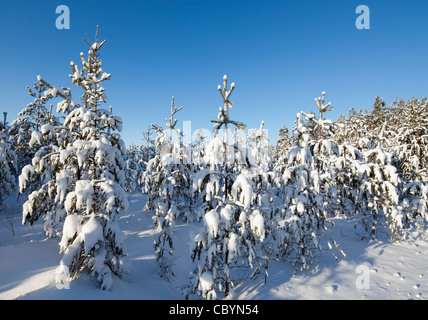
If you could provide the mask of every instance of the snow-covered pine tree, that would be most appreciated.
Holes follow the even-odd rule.
[[[354,216],[358,204],[359,182],[359,167],[365,162],[362,153],[354,145],[353,137],[354,138],[359,141],[359,136],[354,136],[354,130],[351,122],[346,121],[344,117],[334,123],[335,129],[334,139],[339,142],[337,145],[338,153],[331,165],[334,175],[335,191],[337,195],[336,200],[331,199],[330,203],[333,207],[332,214],[347,218]]]
[[[100,288],[108,290],[111,286],[113,279],[112,274],[121,277],[129,271],[129,266],[124,248],[124,234],[120,229],[118,222],[120,212],[128,208],[127,196],[123,188],[124,182],[124,166],[123,155],[126,148],[119,134],[113,132],[122,130],[122,119],[101,107],[107,100],[102,83],[110,79],[111,75],[103,72],[99,53],[106,40],[98,41],[98,26],[95,41],[85,40],[89,47],[88,58],[81,52],[82,70],[72,62],[70,64],[72,72],[70,76],[72,82],[83,89],[82,106],[74,109],[66,117],[64,123],[73,136],[73,141],[60,151],[60,157],[64,167],[58,174],[64,176],[61,181],[67,216],[65,220],[60,248],[63,257],[56,273],[56,282],[62,284],[77,279],[82,273],[89,272]]]
[[[387,107],[386,103],[383,99],[378,96],[375,99],[371,112],[367,113],[366,118],[367,129],[371,135],[376,136],[375,132],[378,132],[380,126],[382,126],[387,120]]]
[[[284,171],[281,176],[278,187],[278,198],[283,205],[281,213],[278,217],[278,228],[275,232],[274,236],[278,243],[276,247],[278,251],[278,259],[289,262],[298,268],[309,268],[316,258],[315,253],[321,249],[318,238],[318,229],[325,219],[324,200],[320,192],[319,179],[319,174],[315,167],[315,163],[311,152],[308,145],[309,141],[309,134],[310,130],[304,125],[303,114],[297,113],[297,121],[293,131],[294,141],[298,141],[298,144],[290,150],[288,160],[289,166]]]
[[[392,106],[387,105],[385,101],[377,96],[373,105],[372,111],[364,114],[365,128],[366,129],[365,134],[369,140],[368,147],[371,148],[375,148],[378,146],[388,151],[392,151],[392,147],[396,144],[396,133],[401,124],[401,118],[400,111],[397,112],[397,106],[392,105]],[[382,134],[378,133],[382,132]]]
[[[44,221],[44,230],[47,237],[54,237],[60,234],[57,228],[60,223],[65,217],[64,203],[59,194],[62,193],[60,185],[61,176],[56,174],[60,171],[62,166],[60,162],[59,152],[61,147],[65,145],[71,140],[71,136],[68,130],[60,124],[58,119],[52,114],[52,110],[43,115],[45,123],[37,126],[31,133],[31,138],[28,143],[31,150],[37,150],[31,159],[31,163],[24,166],[19,177],[19,192],[22,194],[28,191],[30,192],[26,201],[23,205],[23,216],[22,223],[32,225],[43,215]],[[63,90],[51,85],[38,76],[38,82],[46,91],[39,93],[48,100],[59,96],[73,105],[70,94],[69,89]]]
[[[264,234],[254,230],[252,231],[263,238],[262,241],[263,253],[265,257],[266,266],[274,250],[271,248],[274,244],[272,242],[272,230],[276,228],[274,218],[277,213],[278,208],[275,202],[275,179],[277,174],[275,171],[276,164],[274,164],[272,155],[269,149],[269,140],[267,134],[267,130],[264,129],[264,121],[262,121],[259,129],[251,129],[247,137],[248,147],[250,148],[252,157],[254,161],[253,165],[249,168],[245,168],[241,171],[250,181],[252,185],[252,197],[251,206],[256,214],[260,214],[264,221],[264,227],[263,225]]]
[[[207,139],[208,137],[203,133],[202,129],[200,129],[196,132],[196,136],[192,138],[191,150],[192,152],[192,161],[193,169],[195,170],[199,169],[204,168],[205,164],[203,160],[205,154],[205,150],[207,143]]]
[[[428,175],[426,169],[422,169],[418,171],[414,171],[412,175],[408,178],[409,182],[406,183],[403,189],[403,195],[401,203],[402,213],[403,217],[402,222],[402,227],[412,231],[411,227],[415,228],[420,239],[427,228],[428,214]]]
[[[428,167],[428,106],[427,97],[421,100],[414,98],[408,101],[404,105],[404,107],[400,108],[400,125],[397,129],[395,138],[396,142],[395,150],[403,171],[403,175],[407,177],[413,173]]]
[[[382,232],[386,233],[389,238],[395,240],[400,240],[402,237],[403,216],[398,206],[400,199],[400,189],[401,180],[397,172],[397,168],[393,164],[393,154],[385,149],[382,144],[385,139],[384,134],[386,122],[378,134],[376,140],[378,143],[377,147],[363,151],[364,161],[358,168],[359,182],[359,189],[358,198],[355,202],[357,206],[356,210],[361,219],[359,224],[362,228],[364,236],[375,238]]]
[[[163,128],[153,125],[152,127],[156,132],[156,137],[153,141],[153,145],[155,150],[155,155],[148,161],[145,169],[143,172],[141,180],[142,186],[142,192],[149,196],[144,207],[144,211],[148,211],[155,210],[156,206],[155,201],[162,192],[161,187],[166,178],[162,174],[162,164],[160,155],[163,149],[164,144],[167,136]]]
[[[421,237],[426,228],[428,200],[428,179],[427,175],[428,169],[428,102],[426,96],[420,100],[416,98],[409,99],[406,103],[403,99],[393,104],[397,113],[399,113],[400,124],[395,131],[396,135],[394,138],[395,145],[392,150],[399,160],[399,174],[401,174],[402,184],[399,209],[403,217],[401,226],[403,233],[403,238],[407,236],[409,231],[415,228]]]
[[[351,108],[346,115],[340,115],[334,124],[337,130],[335,130],[334,139],[339,145],[348,144],[356,148],[361,151],[365,147],[370,144],[368,141],[368,130],[366,120],[366,114],[362,110],[358,110]]]
[[[33,85],[33,90],[27,85],[27,90],[29,95],[34,98],[32,102],[27,105],[18,115],[18,118],[11,123],[10,134],[15,147],[15,151],[18,158],[18,168],[19,173],[25,165],[29,164],[37,151],[38,148],[34,147],[34,144],[30,144],[33,131],[39,132],[42,126],[46,124],[56,125],[60,122],[52,115],[52,105],[49,109],[46,104],[47,104],[49,100],[57,96],[58,91],[64,92],[60,89],[55,87],[55,91],[51,89],[52,86],[48,85],[39,75]]]
[[[144,183],[145,187],[144,191],[150,195],[146,203],[145,210],[155,210],[153,218],[158,234],[154,242],[154,247],[157,261],[160,268],[159,275],[168,281],[174,274],[172,269],[174,245],[173,240],[173,236],[176,219],[182,218],[187,221],[193,221],[193,215],[190,209],[190,199],[188,191],[190,190],[190,178],[191,166],[190,155],[187,148],[182,145],[180,141],[174,143],[173,138],[174,131],[179,137],[183,134],[176,126],[178,120],[174,118],[175,114],[183,108],[174,106],[174,96],[171,102],[171,109],[170,118],[166,118],[166,125],[169,129],[169,135],[164,129],[158,129],[158,135],[155,140],[156,148],[162,151],[148,162],[146,170],[143,174]]]
[[[181,108],[174,107],[174,96],[171,102],[171,114],[169,119],[166,119],[166,125],[169,129],[169,132],[158,126],[153,127],[157,130],[157,136],[155,139],[155,144],[158,154],[148,161],[146,169],[143,175],[144,185],[143,192],[149,195],[144,210],[148,211],[155,210],[157,206],[156,202],[161,198],[165,198],[167,202],[182,206],[180,215],[185,213],[185,207],[188,206],[187,201],[187,191],[190,185],[191,156],[188,148],[179,141],[174,141],[173,138],[174,131],[180,138],[182,134],[180,129],[176,128],[177,120],[174,116]],[[189,216],[184,219],[193,219]]]
[[[153,136],[156,132],[156,126],[152,124],[150,124],[145,131],[142,132],[142,136],[143,144],[144,148],[147,148],[152,150],[152,157],[149,157],[149,159],[145,159],[145,161],[147,161],[155,155],[156,151],[155,140],[153,137]]]
[[[125,187],[124,187],[127,192],[134,192],[137,190],[141,191],[142,186],[142,177],[145,170],[146,165],[144,160],[145,158],[144,147],[141,145],[132,145],[127,148],[126,153],[124,157],[125,163]]]
[[[0,132],[0,209],[1,211],[3,197],[16,189],[17,160],[16,152],[13,149],[11,141],[9,141],[8,132],[8,128],[6,125]]]
[[[341,215],[350,218],[361,213],[361,208],[365,206],[361,202],[361,195],[360,188],[365,179],[364,172],[367,168],[367,162],[363,154],[375,148],[378,144],[378,140],[374,133],[369,130],[369,125],[373,126],[373,114],[352,108],[351,107],[346,116],[342,114],[334,124],[335,128],[334,139],[338,142],[339,156],[335,161],[336,171],[336,181],[338,188],[338,207]]]
[[[297,145],[288,153],[288,166],[283,172],[278,183],[278,202],[283,204],[278,217],[278,228],[273,235],[277,242],[277,254],[280,259],[291,263],[297,268],[306,269],[317,260],[322,249],[320,241],[324,231],[327,230],[328,206],[329,191],[331,187],[335,187],[330,170],[329,160],[337,155],[337,148],[333,142],[328,139],[328,133],[331,129],[332,124],[330,120],[325,120],[322,114],[330,109],[330,103],[325,104],[325,92],[321,98],[315,99],[319,110],[319,117],[315,120],[315,114],[298,113],[296,123],[293,130],[293,139]],[[336,247],[343,256],[344,254],[336,242],[330,239],[327,243],[329,249]],[[311,136],[318,139],[311,141]],[[332,251],[333,256],[337,258]],[[306,118],[307,122],[302,118]]]
[[[302,114],[306,117],[308,129],[310,127],[312,140],[310,140],[308,145],[311,151],[315,165],[315,169],[317,170],[319,177],[320,192],[324,198],[326,214],[326,217],[336,215],[341,204],[338,195],[339,191],[336,182],[336,168],[335,164],[339,154],[339,150],[336,142],[334,139],[334,126],[331,120],[325,118],[325,113],[333,110],[330,102],[326,104],[325,101],[326,92],[322,92],[322,97],[315,99],[318,110],[318,118],[316,118],[314,113],[307,114],[302,111]]]
[[[286,168],[287,164],[289,150],[291,149],[291,139],[290,135],[289,130],[286,126],[283,126],[279,131],[279,137],[276,146],[276,155],[274,163],[274,167],[275,171],[280,172],[282,173],[285,168]]]
[[[262,213],[258,210],[256,205],[258,197],[254,196],[252,179],[254,175],[255,161],[248,145],[236,143],[229,145],[227,128],[229,124],[241,128],[246,127],[243,123],[231,120],[229,116],[229,110],[233,105],[229,98],[235,87],[234,82],[228,89],[227,82],[227,76],[223,76],[223,87],[217,86],[224,101],[217,118],[214,122],[214,137],[206,147],[204,160],[207,167],[196,172],[193,181],[193,192],[198,194],[204,201],[206,205],[202,207],[203,221],[203,226],[194,239],[194,244],[191,257],[196,266],[190,277],[190,283],[185,289],[185,297],[195,294],[199,295],[206,299],[216,299],[223,295],[227,296],[234,284],[236,277],[232,272],[238,268],[251,268],[253,272],[250,277],[254,277],[264,269],[267,277],[267,259],[261,249],[261,244],[266,235],[265,220]],[[217,136],[221,127],[224,128],[222,140]]]
[[[321,98],[316,99],[317,106],[319,111],[319,116],[317,120],[311,115],[305,115],[310,122],[314,122],[312,126],[314,133],[315,140],[310,141],[310,147],[316,162],[316,167],[320,177],[321,192],[324,198],[327,216],[335,216],[339,215],[349,217],[355,213],[355,204],[359,187],[358,178],[358,171],[359,167],[364,161],[362,153],[353,144],[367,147],[371,145],[361,132],[366,126],[361,119],[361,112],[357,113],[353,110],[349,111],[353,121],[348,121],[343,117],[334,123],[330,120],[324,118],[324,112],[333,110],[330,104],[325,105],[325,92]],[[371,136],[372,141],[378,141]]]
[[[247,140],[248,145],[251,150],[253,157],[255,161],[255,165],[266,172],[270,170],[272,166],[272,158],[268,149],[269,145],[269,140],[267,136],[267,132],[264,128],[264,121],[262,121],[260,125],[259,129],[253,129],[248,133]]]
[[[408,123],[408,119],[405,115],[412,112],[414,119],[423,120],[418,116],[419,112],[423,113],[423,108],[417,99],[395,101],[393,105],[389,107],[377,96],[372,113],[358,112],[352,109],[348,113],[348,117],[341,117],[336,123],[336,139],[342,142],[339,146],[340,156],[336,162],[342,169],[336,172],[336,179],[338,183],[341,206],[347,216],[357,220],[356,229],[365,237],[375,238],[385,233],[392,240],[400,240],[405,238],[411,226],[416,226],[419,231],[424,229],[425,213],[424,185],[423,174],[424,170],[414,171],[418,168],[419,160],[415,153],[421,147],[414,138],[419,127],[417,121]],[[407,103],[411,105],[410,110],[406,111]],[[383,120],[383,123],[376,123],[375,119]],[[398,170],[397,164],[401,165]]]

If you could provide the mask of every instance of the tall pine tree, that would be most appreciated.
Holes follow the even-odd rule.
[[[108,289],[112,286],[113,274],[120,277],[129,271],[126,254],[123,247],[124,235],[118,225],[119,214],[128,207],[127,197],[123,188],[124,182],[124,160],[125,146],[118,133],[113,133],[122,129],[122,120],[101,106],[108,100],[101,83],[110,79],[111,75],[102,71],[102,62],[99,58],[100,50],[106,41],[98,41],[98,28],[93,44],[88,38],[86,42],[89,47],[87,59],[81,52],[82,70],[71,61],[72,74],[70,75],[72,82],[83,89],[82,106],[71,111],[65,119],[64,125],[68,128],[73,136],[73,140],[61,152],[64,167],[60,172],[71,177],[63,183],[68,184],[65,195],[65,208],[67,217],[64,223],[62,238],[60,245],[63,256],[60,265],[57,269],[56,282],[61,284],[76,279],[84,272],[89,272],[101,289]]]

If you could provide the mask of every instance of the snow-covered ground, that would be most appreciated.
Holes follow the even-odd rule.
[[[103,291],[97,288],[88,276],[83,276],[70,284],[68,288],[58,288],[54,283],[55,271],[61,258],[59,251],[59,239],[45,239],[41,222],[31,227],[21,225],[21,201],[16,201],[16,194],[5,199],[4,210],[0,212],[0,300],[19,299],[141,299],[160,300],[183,299],[181,287],[188,283],[188,278],[192,268],[189,251],[189,244],[198,227],[193,224],[176,224],[176,262],[174,268],[176,277],[169,283],[156,276],[157,267],[153,249],[155,231],[150,213],[142,211],[147,197],[141,194],[129,194],[130,208],[121,218],[120,225],[126,236],[126,247],[132,267],[131,273],[122,279],[115,278],[111,291]],[[269,269],[269,277],[266,283],[263,276],[253,280],[248,279],[237,284],[229,298],[234,299],[260,299],[267,300],[292,299],[428,299],[428,235],[424,235],[423,239],[402,243],[391,243],[378,240],[363,240],[354,232],[354,222],[337,219],[330,233],[347,255],[338,262],[332,257],[329,250],[325,251],[318,264],[308,270],[295,272],[293,267],[284,263],[272,262]],[[13,216],[14,236],[9,228],[10,216]],[[243,280],[248,275],[242,274]],[[6,209],[9,215],[5,215]]]

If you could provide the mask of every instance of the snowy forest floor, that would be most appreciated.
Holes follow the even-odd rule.
[[[176,223],[176,262],[174,266],[175,276],[169,283],[158,277],[153,245],[155,233],[151,213],[142,211],[147,197],[138,193],[129,194],[129,210],[120,218],[120,225],[126,236],[125,244],[131,264],[131,272],[122,279],[115,278],[111,290],[106,292],[97,288],[88,275],[83,276],[70,284],[69,289],[58,289],[54,283],[55,271],[61,258],[59,251],[59,239],[45,239],[41,221],[30,228],[21,224],[22,201],[16,201],[16,193],[5,199],[0,217],[0,300],[21,299],[126,299],[159,300],[183,299],[181,287],[189,282],[189,274],[193,269],[193,264],[190,258],[189,245],[192,237],[199,228],[196,224]],[[428,234],[424,234],[421,240],[399,243],[377,240],[364,240],[354,231],[354,221],[335,219],[335,227],[328,230],[332,236],[340,245],[347,256],[336,262],[328,250],[324,251],[318,263],[309,270],[295,272],[294,268],[288,264],[280,262],[271,262],[267,281],[261,276],[254,280],[249,279],[249,274],[242,273],[241,277],[246,280],[236,285],[228,299],[262,300],[297,299],[302,300],[311,299],[315,300],[382,299],[394,300],[415,299],[428,299]],[[360,290],[356,284],[364,273],[357,273],[359,266],[364,266],[363,270],[369,270],[365,283],[370,287]],[[14,236],[9,228],[12,218],[15,232]]]

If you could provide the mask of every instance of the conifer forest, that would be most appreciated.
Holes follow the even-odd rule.
[[[225,75],[217,79],[218,87],[212,87],[218,108],[203,111],[213,119],[201,130],[190,136],[183,126],[185,105],[180,103],[180,92],[168,93],[171,97],[158,112],[166,121],[140,128],[141,144],[129,143],[120,136],[126,124],[120,107],[109,104],[107,87],[115,87],[115,74],[109,74],[109,60],[102,55],[109,44],[101,26],[85,34],[80,48],[71,48],[75,61],[63,61],[69,71],[64,77],[67,88],[54,83],[34,69],[34,82],[21,90],[28,100],[27,106],[16,106],[17,114],[5,113],[0,125],[0,271],[0,299],[176,299],[180,300],[315,299],[428,299],[428,232],[428,97],[403,97],[387,102],[380,96],[369,97],[374,103],[362,109],[350,108],[334,117],[335,98],[320,86],[318,96],[309,96],[293,119],[295,125],[280,127],[277,142],[268,137],[263,112],[258,113],[259,127],[251,129],[242,119],[246,107],[233,102],[240,94],[240,80]]]

